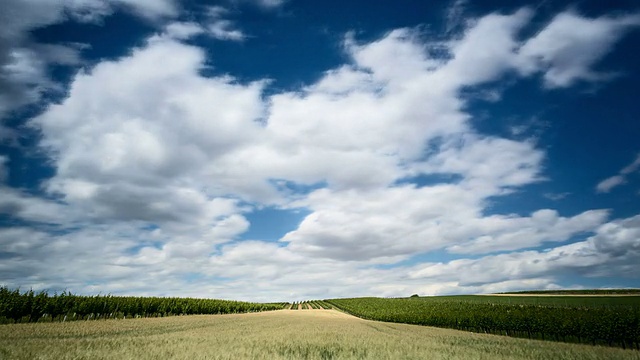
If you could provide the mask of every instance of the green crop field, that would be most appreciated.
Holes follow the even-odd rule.
[[[565,308],[569,307],[606,308],[636,308],[640,307],[640,295],[634,296],[547,296],[535,294],[527,296],[505,295],[468,295],[410,298],[414,300],[449,303],[450,302],[460,302],[480,304],[500,304],[531,305],[549,307],[561,307]]]
[[[65,293],[50,295],[45,292],[36,293],[29,291],[22,293],[18,290],[10,290],[5,287],[0,287],[0,323],[63,321],[136,317],[160,317],[176,315],[207,314],[220,314],[250,312],[283,309],[287,303],[268,304],[209,299],[146,297],[96,296],[81,296]]]
[[[550,295],[604,295],[602,296],[611,295],[636,295],[640,296],[640,289],[582,289],[578,290],[550,290],[528,291],[511,292],[503,293],[501,294],[527,294]]]
[[[640,296],[616,297],[560,297],[478,296],[445,296],[441,297],[419,297],[390,299],[374,298],[335,299],[326,301],[347,313],[367,319],[442,327],[477,332],[528,338],[613,346],[627,348],[640,349]]]

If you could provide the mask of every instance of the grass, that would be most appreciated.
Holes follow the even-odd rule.
[[[526,359],[640,359],[640,351],[635,351],[575,344],[567,344],[512,338],[403,324],[387,323],[364,320],[333,310],[315,310],[301,311],[281,310],[272,312],[227,315],[200,315],[122,320],[86,321],[65,323],[21,324],[0,326],[0,359],[277,359]]]

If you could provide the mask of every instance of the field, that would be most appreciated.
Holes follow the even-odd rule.
[[[97,296],[80,296],[64,292],[60,294],[51,295],[45,292],[36,293],[32,291],[21,292],[17,289],[12,291],[6,287],[0,287],[0,323],[46,322],[59,321],[110,319],[122,319],[134,317],[159,317],[179,315],[202,314],[223,314],[275,310],[284,308],[287,303],[276,303],[270,304],[211,299],[155,297]]]
[[[551,340],[640,349],[640,296],[583,297],[547,296],[510,297],[506,296],[444,296],[440,297],[418,297],[389,299],[375,298],[333,299],[326,302],[344,311],[364,319],[442,327],[468,331],[534,339]]]
[[[538,341],[404,324],[386,323],[360,319],[334,310],[314,310],[301,311],[283,310],[256,313],[221,315],[199,315],[136,319],[14,324],[0,326],[0,359],[397,359],[640,359],[640,352],[606,347]]]
[[[586,295],[601,296],[609,296],[613,295],[620,296],[634,296],[632,295],[640,296],[640,289],[583,289],[579,290],[549,290],[527,291],[511,292],[501,293],[497,295],[546,295],[553,296],[557,295],[572,296],[582,296]]]
[[[599,294],[569,293],[558,295],[545,293],[395,298],[355,298],[266,304],[207,299],[100,296],[79,296],[68,293],[50,295],[45,293],[21,292],[0,287],[0,321],[7,325],[0,325],[0,359],[151,359],[160,358],[193,359],[432,359],[640,359],[640,296],[620,293]],[[217,314],[183,316],[190,314]]]

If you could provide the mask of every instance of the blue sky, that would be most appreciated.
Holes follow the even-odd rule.
[[[193,296],[264,301],[290,301],[316,298],[489,293],[514,290],[598,287],[640,287],[640,105],[636,99],[640,73],[640,6],[634,1],[517,2],[509,1],[362,1],[228,0],[224,1],[128,0],[53,2],[45,0],[9,0],[0,9],[0,123],[0,284],[24,289],[141,295]]]

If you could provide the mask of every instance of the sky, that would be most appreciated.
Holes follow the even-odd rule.
[[[257,301],[294,301],[343,297],[472,294],[536,289],[640,287],[640,73],[640,6],[636,0],[517,1],[457,0],[448,1],[154,0],[5,0],[0,3],[0,189],[0,285],[13,288],[95,294],[201,297]]]

